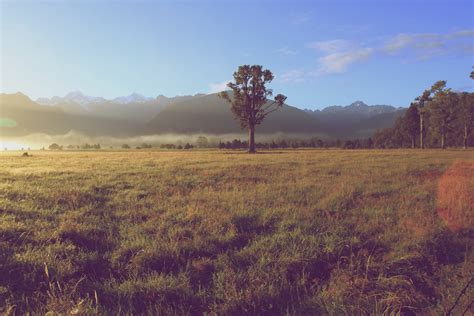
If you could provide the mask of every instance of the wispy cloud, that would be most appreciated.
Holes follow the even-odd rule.
[[[293,69],[286,72],[280,75],[276,75],[276,80],[282,83],[299,83],[305,81],[305,76],[306,78],[307,74],[304,70],[297,69]]]
[[[223,81],[225,82],[217,83],[213,83],[209,84],[209,93],[216,93],[224,91],[229,89],[227,86],[227,84],[231,81]]]
[[[323,41],[319,41],[313,42],[308,45],[309,47],[321,52],[328,53],[332,53],[339,52],[344,50],[348,50],[352,45],[349,41],[341,39],[335,39],[333,40]]]
[[[351,64],[368,60],[372,55],[375,49],[360,47],[352,42],[342,39],[335,39],[333,40],[312,42],[306,46],[316,51],[318,57],[316,66],[310,67],[306,69],[293,69],[283,73],[276,78],[279,82],[291,84],[303,82],[312,77],[317,77],[332,74],[338,74],[346,72]]]
[[[461,30],[446,34],[432,33],[404,33],[398,34],[388,39],[381,48],[382,52],[393,56],[403,54],[412,55],[419,60],[426,60],[436,56],[440,56],[455,53],[472,53],[474,33],[474,30]]]
[[[465,30],[457,31],[453,32],[447,35],[448,38],[468,37],[474,37],[474,29],[467,29],[469,30]]]
[[[435,33],[402,33],[388,38],[382,38],[374,39],[364,43],[359,43],[345,39],[334,39],[323,41],[313,41],[306,46],[315,52],[316,61],[316,65],[308,65],[307,67],[290,70],[276,77],[278,81],[284,83],[298,83],[303,82],[312,77],[318,77],[333,74],[341,74],[350,70],[351,66],[360,63],[365,62],[377,56],[391,56],[398,59],[401,56],[411,58],[417,61],[427,60],[437,56],[454,56],[470,54],[474,54],[474,29],[452,31],[454,32],[445,34]],[[276,50],[281,53],[291,54],[294,51],[286,47]]]
[[[338,74],[346,72],[348,68],[351,64],[368,60],[372,56],[373,52],[373,48],[362,48],[360,49],[350,50],[342,52],[338,52],[323,56],[318,59],[318,64],[319,68],[311,74],[317,75]]]
[[[351,64],[367,60],[372,56],[374,49],[361,47],[358,46],[352,42],[342,39],[335,39],[333,40],[312,42],[308,45],[311,48],[322,54],[324,54],[317,59],[318,65],[316,70],[310,73],[317,76],[332,74],[345,73]]]
[[[297,53],[297,51],[290,49],[287,47],[284,47],[277,49],[275,52],[285,55],[296,55]]]

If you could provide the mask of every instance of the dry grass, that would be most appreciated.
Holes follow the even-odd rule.
[[[275,151],[252,155],[236,152],[210,151],[34,152],[32,157],[20,157],[20,153],[1,153],[0,158],[0,302],[4,312],[20,314],[31,312],[83,313],[186,314],[206,313],[231,314],[379,314],[442,313],[451,307],[457,295],[473,273],[473,204],[474,151],[402,150],[385,151],[299,150],[295,151]],[[472,287],[454,310],[461,312],[467,306]]]

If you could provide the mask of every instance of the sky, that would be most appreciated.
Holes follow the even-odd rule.
[[[388,104],[407,107],[413,99],[437,80],[447,80],[448,86],[456,90],[472,91],[474,81],[468,77],[474,63],[474,2],[457,0],[435,1],[404,0],[288,1],[213,1],[209,0],[181,1],[92,1],[16,1],[0,0],[1,35],[0,39],[1,61],[0,91],[6,93],[21,92],[33,98],[59,96],[78,90],[88,95],[112,98],[137,92],[147,96],[165,95],[169,96],[216,92],[222,90],[240,64],[260,64],[274,72],[275,78],[270,85],[274,92],[286,95],[288,104],[301,108],[318,109],[333,105],[346,105],[358,100],[371,104]]]

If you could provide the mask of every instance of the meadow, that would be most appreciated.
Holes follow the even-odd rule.
[[[30,152],[33,157],[22,157],[20,152],[0,152],[0,312],[19,315],[27,313],[78,314],[118,314],[319,315],[367,315],[459,314],[472,312],[473,285],[465,287],[474,273],[474,150],[274,150],[252,155],[237,151],[176,151],[130,150],[126,151]]]

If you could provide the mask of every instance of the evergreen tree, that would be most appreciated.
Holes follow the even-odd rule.
[[[463,148],[467,150],[468,144],[468,139],[473,128],[474,124],[474,93],[463,92],[459,96],[459,114],[458,119],[459,121],[457,125],[460,127],[463,138]]]
[[[427,90],[425,90],[422,95],[416,98],[415,101],[420,119],[419,120],[420,126],[419,124],[420,145],[420,149],[424,149],[425,144],[424,143],[425,134],[424,136],[425,127],[424,122],[425,124],[425,118],[427,110],[426,109],[431,99],[430,97],[431,93],[431,91]]]
[[[419,134],[420,130],[420,115],[416,103],[411,103],[410,106],[405,113],[404,117],[403,118],[403,127],[406,132],[410,138],[411,142],[411,148],[415,148],[416,140]]]
[[[451,89],[446,88],[446,81],[438,81],[433,86],[431,90],[434,95],[433,100],[430,105],[430,120],[432,129],[440,136],[440,144],[441,148],[445,149],[447,140],[448,133],[452,130],[452,124],[456,117],[456,109],[459,99],[457,94],[451,91]]]

